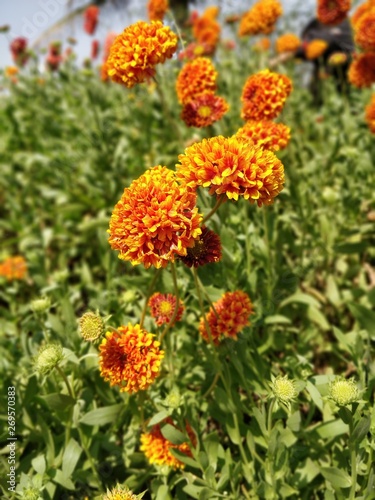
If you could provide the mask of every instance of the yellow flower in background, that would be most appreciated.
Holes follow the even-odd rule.
[[[277,19],[282,15],[283,11],[281,3],[276,0],[258,0],[251,8],[251,9],[242,16],[239,27],[238,33],[240,37],[244,36],[262,34],[270,34],[274,29]]]
[[[183,103],[200,93],[205,92],[215,92],[216,88],[216,83],[217,73],[211,60],[206,57],[199,57],[191,61],[187,62],[183,67],[179,73],[176,82],[176,90],[179,102]]]
[[[243,138],[247,140],[252,144],[271,151],[277,151],[284,148],[288,145],[290,138],[290,128],[283,124],[265,120],[259,121],[250,120],[243,127],[238,130],[235,136],[239,138]]]
[[[148,5],[147,3],[148,14],[150,21],[163,21],[164,17],[166,13],[169,8],[169,1],[167,0],[149,0]]]
[[[276,43],[276,52],[280,54],[280,53],[289,52],[294,52],[298,49],[301,44],[301,42],[300,38],[296,35],[292,33],[286,33],[277,38]]]
[[[318,39],[314,39],[307,44],[305,50],[306,58],[310,60],[313,60],[318,58],[322,56],[325,52],[328,46],[328,43],[324,40]]]

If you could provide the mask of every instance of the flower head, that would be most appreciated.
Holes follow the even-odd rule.
[[[48,311],[51,306],[51,302],[50,298],[45,296],[37,299],[34,299],[31,303],[31,309],[34,313],[39,314],[41,314],[47,311]]]
[[[330,383],[329,388],[329,392],[328,397],[334,401],[338,406],[345,406],[358,401],[360,396],[359,390],[353,378],[349,379],[345,379],[344,377],[336,377],[333,382]]]
[[[138,179],[132,182],[129,188],[125,188],[123,195],[114,208],[110,221],[110,227],[108,231],[110,235],[109,242],[112,248],[120,251],[119,258],[123,260],[128,260],[134,265],[142,263],[147,268],[152,265],[158,268],[164,267],[177,256],[182,256],[186,255],[188,247],[194,245],[194,240],[201,234],[200,223],[202,219],[196,206],[196,195],[177,183],[175,172],[161,166],[157,166],[147,171]]]
[[[228,111],[229,107],[227,101],[223,98],[214,94],[213,92],[203,92],[193,96],[188,100],[185,101],[181,115],[182,120],[183,119],[187,126],[201,128],[206,127],[221,119],[224,114]]]
[[[292,33],[286,33],[277,38],[276,43],[276,49],[277,53],[294,52],[298,49],[301,44],[301,42],[300,38],[296,35]]]
[[[364,14],[372,10],[375,10],[375,4],[374,0],[368,0],[358,6],[351,17],[351,23],[354,29],[356,29],[357,24],[360,19],[363,15]]]
[[[306,58],[310,60],[318,59],[320,57],[324,54],[328,46],[328,43],[324,40],[319,39],[315,39],[311,41],[306,45],[305,50]]]
[[[274,29],[277,19],[282,15],[283,11],[281,3],[277,0],[258,0],[249,11],[242,16],[239,27],[239,36],[255,35],[260,34],[270,34]]]
[[[19,71],[18,67],[14,66],[9,66],[5,67],[5,76],[8,77],[12,77],[16,76],[19,72]]]
[[[176,306],[176,296],[169,294],[163,294],[156,292],[150,297],[148,304],[151,310],[151,315],[155,320],[157,325],[159,326],[170,323],[175,312]],[[171,326],[181,319],[183,313],[185,308],[183,303],[180,299],[179,302],[177,314]]]
[[[123,486],[117,485],[116,487],[111,490],[107,490],[107,493],[101,497],[102,499],[103,500],[141,500],[144,494],[144,493],[137,495],[132,492],[127,486]]]
[[[333,25],[341,23],[347,16],[348,11],[350,10],[351,4],[351,0],[318,0],[317,5],[317,17],[320,22],[327,25]]]
[[[12,56],[13,60],[17,65],[21,66],[25,65],[29,57],[29,53],[27,49],[28,42],[26,38],[18,37],[13,40],[10,45],[10,49]]]
[[[348,72],[348,79],[350,83],[356,87],[360,88],[369,87],[375,82],[375,51],[373,52],[367,52],[357,55],[351,63]]]
[[[263,38],[259,38],[253,46],[256,51],[258,52],[262,52],[267,51],[270,49],[271,45],[271,41],[269,37],[261,37]]]
[[[217,21],[216,18],[218,14],[218,7],[207,8],[201,17],[196,17],[193,21],[193,34],[194,38],[199,42],[197,43],[205,44],[210,47],[210,53],[214,52],[218,42],[220,38],[221,29],[220,25]]]
[[[252,144],[271,151],[277,151],[284,148],[288,145],[290,138],[290,128],[283,124],[265,120],[259,121],[250,120],[243,127],[239,129],[235,135],[239,138],[243,138],[247,140]]]
[[[148,14],[150,21],[163,21],[165,15],[169,7],[169,1],[167,0],[149,0],[148,5],[147,3]]]
[[[209,194],[224,195],[229,199],[238,200],[240,195],[252,203],[257,202],[259,206],[273,203],[273,198],[283,189],[284,179],[284,168],[279,159],[271,152],[250,144],[247,140],[234,137],[228,138],[220,136],[201,140],[186,149],[184,154],[179,156],[180,164],[176,165],[178,179],[189,188],[194,190],[199,186],[209,188]]]
[[[373,94],[370,103],[366,106],[365,111],[365,118],[368,126],[370,130],[374,135],[375,133],[375,94]]]
[[[208,263],[215,263],[220,261],[222,257],[222,250],[220,238],[215,232],[204,226],[203,225],[201,235],[196,240],[194,246],[188,249],[186,256],[179,258],[183,263],[189,267],[193,266],[196,268],[204,265]]]
[[[159,21],[154,21],[150,23],[140,21],[125,29],[112,43],[107,61],[107,72],[114,82],[125,84],[129,88],[155,75],[155,64],[164,63],[167,58],[171,58],[177,49],[178,41],[177,36],[171,31],[169,27],[165,26]]]
[[[271,385],[273,396],[280,402],[284,404],[289,405],[296,398],[298,393],[296,389],[294,380],[290,380],[286,374],[284,377],[278,376],[274,379]]]
[[[81,316],[78,321],[80,334],[84,340],[91,342],[98,340],[104,333],[105,324],[103,320],[99,314],[94,312],[88,311]]]
[[[99,347],[100,351],[99,362],[101,376],[113,386],[115,385],[119,386],[121,392],[133,393],[146,389],[152,384],[159,373],[160,365],[165,353],[159,349],[160,343],[154,339],[155,336],[141,329],[140,325],[133,326],[129,324],[126,326],[120,326],[117,330],[113,331],[107,332]]]
[[[195,59],[206,55],[210,55],[212,51],[212,47],[206,43],[191,42],[185,49],[178,54],[178,58],[181,60],[186,60],[190,61]]]
[[[0,277],[3,276],[9,281],[18,280],[22,280],[25,278],[27,271],[27,265],[24,257],[21,256],[7,257],[3,262],[0,263]]]
[[[95,32],[98,22],[99,11],[99,7],[95,6],[96,5],[92,5],[88,7],[87,8],[84,13],[84,30],[87,34],[91,35]]]
[[[180,103],[183,103],[198,94],[204,92],[215,92],[216,88],[216,83],[217,73],[210,59],[203,57],[199,57],[191,61],[186,63],[181,70],[176,81],[176,91]]]
[[[199,331],[204,340],[209,342],[211,338],[214,344],[218,345],[222,338],[231,338],[237,341],[237,335],[242,331],[244,327],[250,324],[249,317],[253,312],[253,306],[249,297],[245,292],[239,290],[234,292],[226,292],[210,309],[205,318],[201,318],[199,326]]]
[[[46,375],[50,373],[62,360],[64,358],[62,346],[58,344],[44,344],[39,350],[38,355],[34,358],[34,362],[35,370],[42,375]]]
[[[344,52],[333,52],[328,59],[328,62],[329,66],[340,66],[344,64],[348,61],[348,55]]]
[[[356,44],[360,46],[363,50],[368,51],[375,51],[375,8],[365,13],[360,17],[355,27],[355,35],[354,40]]]
[[[243,104],[241,116],[245,120],[271,120],[280,114],[283,108],[286,100],[292,89],[292,83],[288,76],[272,72],[267,69],[249,77],[245,83],[243,90],[241,99]]]

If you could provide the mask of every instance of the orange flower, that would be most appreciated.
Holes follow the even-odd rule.
[[[220,37],[221,28],[219,23],[216,20],[219,10],[217,7],[208,7],[201,17],[196,17],[193,21],[193,34],[194,38],[199,42],[197,43],[205,44],[211,47],[210,53],[213,53],[216,47]]]
[[[374,135],[375,133],[375,94],[373,94],[371,98],[370,103],[366,106],[365,111],[365,118],[368,126],[370,130]]]
[[[9,281],[18,280],[22,280],[25,278],[27,271],[27,265],[24,257],[20,256],[12,256],[5,259],[0,265],[0,276],[4,277]]]
[[[267,37],[263,37],[259,39],[258,39],[254,46],[253,46],[255,50],[260,51],[265,51],[269,50],[271,46],[271,42],[269,38]]]
[[[225,99],[216,95],[212,92],[204,92],[194,96],[189,100],[185,102],[181,115],[181,117],[189,127],[195,127],[199,128],[206,127],[221,119],[224,114],[228,111],[229,106]]]
[[[175,469],[182,469],[186,466],[172,454],[170,450],[174,449],[178,450],[188,456],[192,456],[188,442],[183,443],[179,445],[173,444],[164,437],[161,431],[161,424],[156,424],[149,433],[144,433],[140,435],[141,445],[140,450],[143,451],[151,464],[162,465],[166,465]],[[190,427],[187,425],[187,431],[191,441],[194,443],[195,437]],[[175,427],[171,418],[167,418],[164,422]]]
[[[176,255],[182,256],[186,255],[188,247],[194,245],[194,241],[201,233],[200,225],[202,218],[196,206],[196,195],[177,183],[175,173],[163,166],[157,166],[148,170],[139,178],[131,183],[130,187],[125,189],[120,201],[116,205],[111,216],[109,232],[110,236],[109,241],[112,248],[120,251],[119,258],[125,260],[130,260],[133,265],[142,263],[147,268],[152,265],[158,268],[165,267],[169,261],[174,261]]]
[[[149,0],[147,7],[148,9],[148,13],[150,21],[163,21],[165,15],[169,7],[169,1],[167,0]]]
[[[150,78],[155,75],[155,64],[164,63],[167,58],[171,58],[177,49],[178,40],[176,35],[171,31],[169,27],[165,26],[159,21],[154,21],[150,24],[140,21],[125,29],[114,41],[111,46],[109,56],[107,61],[108,69],[108,74],[115,82],[123,84],[129,88]]]
[[[88,7],[87,8],[84,13],[84,31],[90,35],[94,34],[95,31],[97,26],[99,13],[99,7],[92,5]]]
[[[375,52],[368,52],[357,55],[351,63],[349,68],[348,75],[348,79],[350,83],[356,87],[360,88],[369,87],[375,82]]]
[[[347,16],[348,11],[350,10],[351,5],[351,0],[318,0],[317,5],[317,17],[320,22],[327,25],[333,25],[341,23]]]
[[[363,50],[368,51],[375,51],[375,8],[363,14],[358,21],[355,28],[355,43],[360,46]]]
[[[326,50],[329,44],[325,41],[320,39],[315,39],[309,42],[308,42],[305,48],[305,52],[306,56],[307,59],[312,60],[316,59],[322,56]]]
[[[5,69],[5,76],[8,77],[12,77],[18,74],[19,72],[19,71],[18,67],[14,66],[7,66]]]
[[[202,228],[202,233],[195,242],[194,246],[188,249],[186,256],[179,259],[189,267],[193,266],[196,268],[204,265],[208,263],[215,263],[220,261],[222,257],[221,243],[218,235],[213,231],[204,226]]]
[[[265,120],[259,121],[250,120],[243,127],[239,129],[235,135],[239,138],[243,138],[247,140],[252,144],[271,151],[277,151],[284,148],[288,145],[290,138],[290,128],[283,124]]]
[[[176,297],[171,294],[163,294],[156,292],[150,297],[148,304],[151,310],[151,316],[156,320],[156,324],[159,326],[170,323],[175,311],[176,307]],[[177,315],[173,322],[171,326],[173,326],[176,322],[180,320],[185,309],[183,302],[179,299],[179,303]]]
[[[354,29],[356,29],[358,22],[363,15],[365,13],[375,9],[375,1],[373,0],[369,0],[358,6],[351,18],[351,22]]]
[[[283,11],[281,3],[277,0],[258,0],[249,11],[242,16],[239,27],[239,36],[255,35],[260,34],[270,34],[274,29],[275,24],[278,18],[282,15]]]
[[[100,351],[99,359],[100,371],[101,376],[113,386],[116,385],[120,387],[120,392],[126,392],[130,394],[147,389],[154,381],[158,375],[161,362],[164,356],[164,351],[159,349],[160,343],[154,339],[155,336],[141,329],[140,325],[131,325],[130,323],[126,326],[121,326],[115,331],[107,332],[99,347]]]
[[[272,72],[267,69],[249,77],[245,83],[243,90],[241,99],[243,103],[243,106],[241,115],[244,120],[261,120],[265,119],[270,120],[279,115],[283,108],[286,100],[292,89],[292,82],[287,76]]]
[[[185,64],[178,75],[176,82],[176,91],[180,103],[183,103],[198,94],[204,92],[215,92],[216,88],[216,83],[217,73],[210,59],[203,57],[198,57],[198,58]]]
[[[292,33],[286,33],[278,38],[276,41],[276,52],[279,53],[290,52],[294,52],[298,49],[301,44],[301,42],[300,38],[296,35]]]
[[[245,292],[238,290],[239,291],[225,293],[210,309],[205,318],[201,318],[199,326],[199,331],[204,340],[210,342],[210,337],[216,346],[225,337],[237,340],[237,336],[245,326],[250,325],[249,317],[253,312],[253,306],[249,297]],[[207,324],[209,329],[207,329]]]
[[[184,154],[179,155],[180,164],[176,164],[177,172],[177,178],[190,189],[196,189],[198,185],[209,189],[209,194],[224,195],[229,199],[238,200],[240,195],[252,203],[256,201],[259,206],[273,203],[273,198],[283,189],[284,179],[284,168],[279,159],[271,152],[250,144],[245,140],[234,137],[228,138],[220,136],[201,140],[186,149]]]

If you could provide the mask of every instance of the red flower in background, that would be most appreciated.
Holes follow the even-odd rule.
[[[29,58],[29,54],[27,48],[27,39],[22,37],[18,37],[13,40],[10,45],[10,49],[12,56],[13,60],[16,64],[20,66],[24,66]]]
[[[98,23],[99,9],[99,7],[95,6],[92,5],[87,8],[84,13],[84,31],[90,35],[94,34],[95,31]]]
[[[63,58],[61,54],[61,43],[59,42],[52,42],[49,47],[49,52],[46,59],[46,65],[49,70],[54,71],[58,70],[58,69],[60,65],[63,60]]]
[[[98,56],[100,45],[99,41],[97,40],[93,40],[91,44],[91,59],[96,59]]]

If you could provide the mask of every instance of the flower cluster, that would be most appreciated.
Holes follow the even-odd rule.
[[[245,13],[241,19],[238,32],[240,36],[263,34],[269,34],[274,30],[275,24],[278,18],[282,15],[283,11],[281,3],[277,0],[258,0],[249,11]]]
[[[220,261],[222,256],[221,242],[219,237],[215,232],[204,226],[203,225],[201,235],[196,239],[193,247],[188,248],[186,256],[179,258],[183,263],[189,267],[194,267],[196,268],[204,265],[208,263],[215,263]]]
[[[154,339],[154,335],[147,332],[138,325],[129,324],[126,326],[121,326],[114,331],[107,332],[99,347],[100,351],[99,362],[101,376],[113,386],[115,385],[119,386],[121,392],[126,392],[131,394],[146,389],[152,384],[159,373],[160,365],[165,353],[159,349],[160,343]]]
[[[290,128],[283,124],[265,120],[257,121],[249,120],[243,127],[239,129],[235,135],[239,138],[243,138],[247,140],[252,144],[271,151],[277,151],[284,148],[288,145],[290,138]]]
[[[370,130],[374,135],[375,133],[375,94],[373,94],[370,103],[366,106],[365,111],[365,118],[368,126]]]
[[[166,13],[169,8],[169,1],[167,0],[149,0],[148,5],[147,3],[148,14],[150,21],[163,21],[164,17]]]
[[[24,257],[21,256],[7,257],[3,262],[0,263],[0,277],[3,276],[9,281],[18,280],[22,280],[25,278],[27,271],[27,265]]]
[[[27,49],[27,43],[28,45],[27,39],[22,37],[18,37],[13,40],[10,45],[10,49],[12,56],[13,61],[19,66],[24,66],[29,58],[29,53]]]
[[[318,0],[317,5],[317,17],[320,22],[327,25],[335,25],[341,23],[347,16],[348,11],[350,10],[351,4],[351,0]]]
[[[184,103],[196,95],[203,92],[215,92],[216,86],[217,73],[211,60],[205,57],[199,57],[191,61],[186,63],[180,71],[176,80],[176,90],[178,99],[180,103]]]
[[[88,7],[87,8],[84,13],[84,30],[87,34],[91,35],[95,32],[98,22],[99,11],[99,7],[92,5]]]
[[[171,321],[175,313],[177,303],[175,295],[169,294],[161,294],[160,292],[156,292],[149,298],[148,305],[151,310],[151,315],[155,320],[155,321],[158,326],[171,323],[172,326],[181,319],[183,313],[185,309],[183,302],[179,299],[178,309],[175,318],[172,324]]]
[[[218,15],[219,9],[216,7],[208,7],[200,17],[196,16],[193,21],[193,35],[199,44],[205,45],[205,46],[210,48],[205,52],[208,54],[212,54],[215,50],[217,45],[220,38],[221,28],[219,24],[216,19]]]
[[[139,178],[131,183],[130,187],[125,189],[121,198],[114,208],[110,221],[110,227],[108,231],[110,235],[109,242],[112,248],[120,252],[119,259],[128,260],[134,265],[142,263],[147,268],[152,265],[158,268],[164,267],[177,256],[185,256],[188,248],[194,245],[194,241],[201,233],[200,225],[202,218],[196,206],[196,194],[177,183],[175,173],[163,166],[157,166],[147,171]]]
[[[244,120],[271,120],[280,114],[283,108],[286,100],[292,89],[292,82],[287,76],[272,72],[267,69],[250,76],[245,83],[243,90],[241,99],[243,103],[242,111],[241,115]]]
[[[164,63],[167,58],[171,58],[177,49],[178,41],[177,36],[171,31],[169,27],[165,26],[159,21],[154,21],[150,23],[140,21],[125,29],[120,35],[118,35],[111,46],[109,55],[106,62],[107,68],[107,73],[114,82],[121,83],[130,88],[154,76],[156,71],[155,66],[160,63]]]
[[[242,331],[244,327],[250,325],[249,317],[253,312],[253,306],[249,297],[245,292],[238,290],[239,291],[225,293],[218,301],[214,303],[205,317],[200,319],[199,331],[204,340],[208,342],[212,341],[217,346],[223,338],[231,338],[237,341],[237,335]]]
[[[325,52],[328,46],[328,43],[324,40],[319,39],[315,39],[309,42],[308,42],[305,48],[305,52],[307,60],[312,60],[317,59],[322,56]]]
[[[370,87],[375,81],[375,52],[367,52],[356,55],[351,64],[349,68],[348,75],[348,79],[351,84],[359,88]]]
[[[292,33],[286,33],[277,38],[276,43],[276,53],[294,52],[298,49],[301,44],[301,42],[300,38],[296,35]]]

